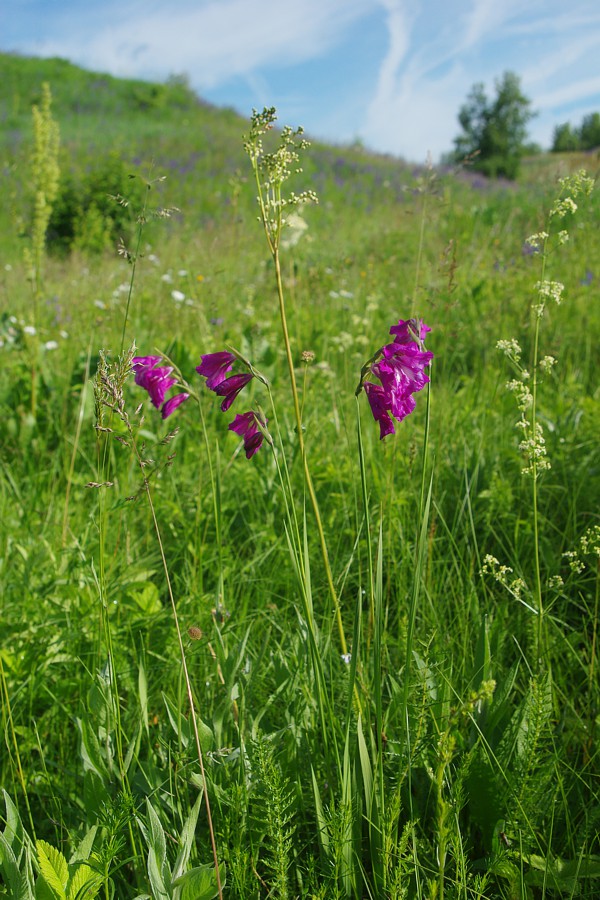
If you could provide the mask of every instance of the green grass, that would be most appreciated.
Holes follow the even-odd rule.
[[[515,375],[495,342],[516,337],[531,370],[540,256],[524,253],[524,239],[543,227],[557,192],[556,179],[582,160],[550,157],[528,162],[517,184],[484,183],[456,173],[435,173],[353,149],[314,145],[304,154],[294,190],[314,189],[321,202],[302,211],[309,228],[296,247],[282,253],[282,280],[310,469],[352,661],[345,663],[302,462],[278,313],[275,271],[258,221],[251,167],[241,144],[249,122],[196,101],[183,84],[156,86],[90,74],[66,63],[0,56],[4,204],[0,213],[0,565],[2,740],[0,783],[10,799],[0,805],[0,897],[31,897],[18,878],[38,882],[38,897],[59,897],[45,857],[70,898],[89,876],[87,897],[177,896],[174,876],[192,870],[181,897],[215,896],[213,857],[188,691],[192,692],[216,845],[227,897],[593,898],[600,892],[598,716],[598,550],[581,554],[582,571],[572,571],[565,553],[579,549],[586,530],[600,523],[600,406],[598,402],[600,238],[597,191],[565,223],[571,240],[548,258],[544,278],[565,283],[565,296],[540,321],[540,352],[559,361],[538,389],[537,408],[552,466],[538,481],[537,540],[544,612],[542,661],[535,601],[536,543],[531,480],[522,476],[516,401],[504,386]],[[133,252],[140,204],[180,210],[143,227],[126,332],[139,354],[166,353],[198,394],[164,423],[129,376],[122,389],[133,434],[107,411],[105,421],[129,446],[95,430],[93,381],[103,348],[114,366],[119,353],[132,266],[118,254],[106,218],[82,220],[79,245],[70,253],[49,251],[32,335],[34,295],[23,258],[30,227],[31,106],[47,80],[62,138],[61,171],[80,197],[103,165],[134,198],[121,227]],[[361,468],[354,392],[364,363],[387,340],[389,327],[414,309],[433,328],[426,344],[435,354],[430,395],[418,393],[416,410],[384,441],[360,395]],[[229,345],[240,351],[270,382],[280,435],[264,388],[255,379],[226,417],[195,371],[201,356]],[[267,444],[249,461],[226,426],[234,414],[259,402],[269,417],[283,479]],[[482,568],[489,553],[528,584],[521,602]],[[184,677],[161,547],[183,637],[190,688]],[[131,445],[132,434],[144,460],[161,543]],[[88,246],[107,237],[108,249],[94,254]],[[316,354],[310,367],[300,362],[303,349]],[[122,180],[129,173],[162,181]]]

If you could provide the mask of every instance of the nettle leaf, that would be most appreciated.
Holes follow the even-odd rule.
[[[50,889],[53,896],[62,900],[67,900],[66,895],[66,888],[69,876],[67,861],[61,852],[45,841],[39,839],[36,843],[37,857],[42,879]],[[37,883],[36,885],[36,895],[37,893]]]

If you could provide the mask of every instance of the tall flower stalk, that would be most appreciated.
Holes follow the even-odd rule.
[[[569,240],[569,233],[564,222],[578,211],[575,197],[590,195],[594,185],[593,180],[583,171],[559,180],[560,192],[549,212],[545,229],[529,237],[526,242],[540,257],[540,277],[534,286],[535,298],[531,308],[534,321],[532,353],[529,370],[521,364],[522,349],[515,339],[497,341],[497,346],[508,358],[519,375],[506,386],[515,396],[520,415],[517,425],[523,435],[519,446],[524,458],[523,475],[531,478],[533,527],[534,577],[532,605],[537,617],[536,640],[536,664],[539,672],[543,667],[545,652],[544,627],[544,607],[540,553],[539,503],[539,480],[543,472],[552,467],[547,455],[543,429],[539,419],[539,389],[544,377],[557,363],[551,355],[540,358],[540,328],[549,301],[560,304],[563,298],[564,286],[561,282],[549,280],[547,276],[547,264],[552,253]],[[492,557],[487,557],[484,569],[509,589],[520,601],[526,586],[521,579],[507,580],[508,569]]]
[[[334,610],[342,654],[347,654],[347,645],[338,594],[334,583],[325,536],[316,495],[310,471],[304,437],[301,406],[295,372],[294,360],[288,326],[280,258],[280,248],[284,229],[286,225],[286,211],[306,203],[319,202],[314,191],[305,191],[300,194],[290,193],[288,197],[283,197],[283,186],[293,171],[301,171],[297,166],[300,151],[308,148],[308,142],[302,138],[303,128],[293,129],[286,125],[281,132],[279,143],[274,152],[265,153],[262,137],[273,128],[276,117],[275,108],[266,108],[260,113],[254,110],[251,120],[251,127],[244,144],[254,172],[260,216],[268,246],[274,264],[276,287],[282,332],[289,374],[298,442],[303,465],[305,483],[315,519],[328,586]]]

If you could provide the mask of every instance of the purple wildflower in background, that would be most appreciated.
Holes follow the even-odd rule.
[[[157,409],[161,408],[162,419],[166,419],[180,405],[190,396],[186,393],[178,394],[165,401],[166,394],[178,381],[174,378],[170,377],[173,370],[172,367],[159,366],[162,357],[154,356],[147,356],[143,357],[133,357],[132,365],[135,376],[135,383],[143,388],[148,392],[151,402]]]
[[[247,459],[250,459],[260,448],[264,439],[264,435],[259,425],[266,429],[268,419],[263,421],[257,413],[252,411],[241,414],[237,414],[234,420],[228,427],[244,439],[244,448]]]
[[[393,418],[400,422],[415,409],[416,404],[413,394],[421,390],[431,380],[425,373],[425,368],[430,365],[434,353],[423,349],[423,342],[431,329],[420,320],[399,320],[398,324],[391,327],[390,334],[395,335],[394,342],[383,346],[375,356],[369,372],[380,380],[380,385],[370,382],[360,382],[366,393],[375,421],[379,422],[381,439],[395,432]]]
[[[196,371],[207,379],[206,384],[210,390],[215,390],[218,385],[226,378],[226,373],[231,370],[236,358],[233,353],[226,351],[221,351],[201,356],[201,364],[196,367]]]

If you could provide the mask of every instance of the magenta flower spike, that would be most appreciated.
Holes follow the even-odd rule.
[[[221,407],[222,412],[226,412],[230,407],[241,390],[251,381],[254,376],[250,373],[243,373],[230,376],[219,383],[214,389],[215,393],[220,396],[224,397]]]
[[[196,367],[196,371],[202,376],[206,377],[206,386],[211,390],[215,390],[218,385],[226,379],[226,373],[231,370],[236,358],[233,353],[226,351],[221,351],[210,354],[201,355],[201,364]]]
[[[421,390],[430,380],[425,371],[433,358],[433,353],[423,348],[423,342],[430,329],[421,319],[399,320],[398,324],[391,327],[390,333],[396,336],[394,342],[383,346],[376,355],[375,361],[370,368],[370,373],[381,381],[379,385],[368,381],[362,383],[375,420],[380,424],[380,439],[395,432],[392,417],[399,423],[416,408],[416,403],[413,394]]]
[[[228,427],[244,439],[244,448],[247,459],[250,459],[260,448],[263,442],[264,436],[263,432],[259,429],[259,423],[265,429],[268,420],[262,420],[253,410],[242,414],[237,414],[234,420]]]
[[[430,381],[424,370],[433,357],[433,353],[426,351],[421,351],[415,343],[401,344],[394,343],[382,347],[382,359],[373,365],[372,371],[381,381],[386,386],[401,394],[412,393],[420,390]]]

